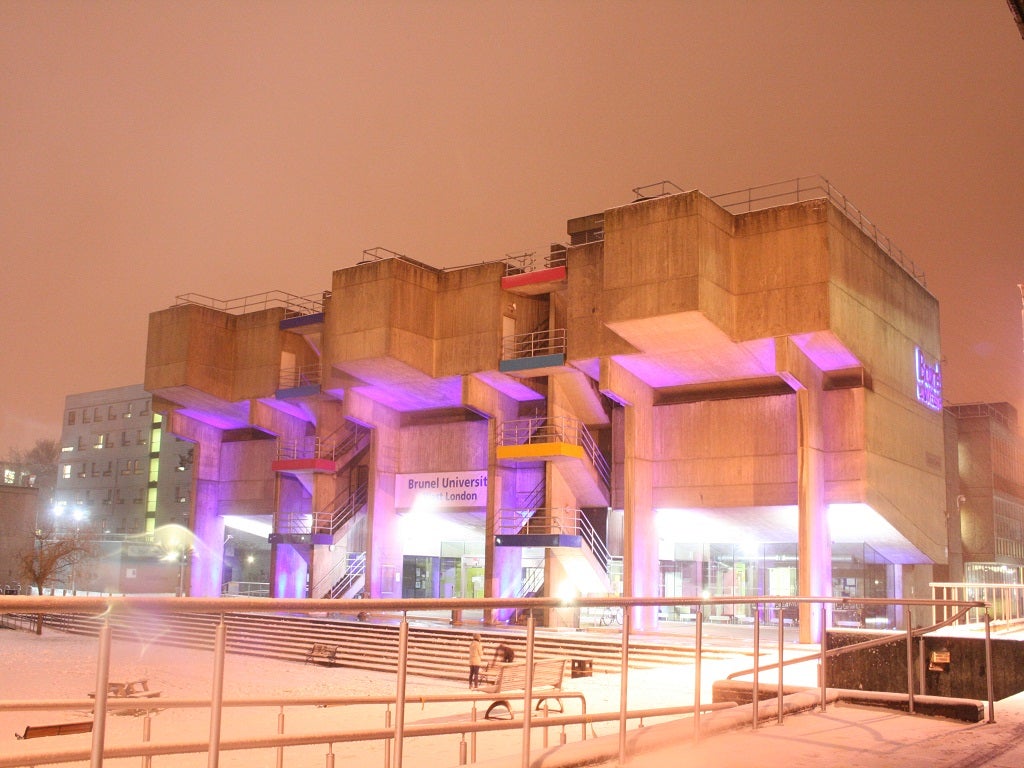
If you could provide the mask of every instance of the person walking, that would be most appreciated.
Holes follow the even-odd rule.
[[[469,646],[469,688],[477,688],[479,684],[479,675],[483,657],[483,646],[479,634],[474,634]]]

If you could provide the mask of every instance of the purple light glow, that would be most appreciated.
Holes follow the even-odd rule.
[[[921,348],[915,347],[917,398],[922,404],[934,411],[942,411],[942,376],[939,362],[929,363]]]

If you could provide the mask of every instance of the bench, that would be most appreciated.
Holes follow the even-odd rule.
[[[527,667],[525,662],[496,664],[493,683],[480,686],[480,690],[488,693],[499,694],[504,692],[525,690]],[[547,659],[533,661],[532,689],[548,689],[561,690],[563,682],[566,659]],[[504,698],[493,702],[486,710],[485,719],[511,719],[512,715],[510,702]],[[491,716],[501,707],[508,713],[506,717]],[[537,702],[538,710],[547,697],[542,696]]]
[[[150,691],[148,685],[148,679],[139,679],[126,682],[108,682],[107,687],[107,696],[115,698],[153,698],[161,696],[159,691]],[[95,698],[95,693],[90,693],[89,698]]]
[[[318,663],[334,665],[337,661],[339,646],[335,645],[320,643],[315,643],[306,655],[305,663]]]
[[[91,732],[93,727],[93,721],[76,722],[39,726],[27,726],[22,734],[15,733],[16,739],[20,740],[50,736],[75,734]]]

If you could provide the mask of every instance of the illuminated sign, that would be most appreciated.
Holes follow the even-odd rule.
[[[939,362],[929,363],[921,348],[915,348],[917,392],[917,399],[931,410],[942,411],[942,377]]]
[[[487,503],[487,491],[488,477],[486,471],[472,471],[468,472],[439,472],[396,475],[395,498],[395,509],[404,509],[413,507],[417,502],[450,508],[485,507]]]

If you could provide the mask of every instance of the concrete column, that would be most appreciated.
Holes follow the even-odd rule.
[[[516,595],[522,580],[522,549],[495,546],[495,533],[500,509],[515,508],[518,500],[517,485],[519,474],[513,466],[503,467],[498,465],[496,457],[497,432],[503,419],[516,419],[519,403],[475,376],[466,376],[463,380],[463,401],[466,406],[488,416],[487,446],[488,489],[485,528],[485,597],[511,597]],[[506,623],[514,612],[510,609],[486,610],[483,618],[486,623]]]
[[[398,533],[398,518],[395,508],[395,477],[398,467],[399,420],[397,412],[372,401],[356,392],[349,392],[345,398],[346,414],[364,424],[371,425],[374,430],[369,467],[367,535],[366,592],[370,598],[401,598],[403,560],[402,545]]]
[[[600,383],[601,391],[624,406],[624,464],[623,487],[624,521],[624,595],[632,597],[652,597],[659,595],[659,578],[658,542],[655,530],[655,511],[653,507],[654,431],[653,393],[649,387],[613,361],[606,359],[601,361]],[[641,631],[657,627],[657,607],[635,609],[632,618],[634,629]]]
[[[165,422],[165,434],[172,434],[194,442],[193,483],[192,505],[188,527],[192,533],[191,554],[188,558],[184,576],[188,595],[199,597],[220,597],[222,584],[224,525],[220,515],[221,431],[175,411],[167,415]]]
[[[789,338],[776,339],[776,365],[778,373],[796,390],[798,533],[798,595],[803,596],[832,596],[832,575],[831,542],[825,497],[825,464],[823,374]],[[804,643],[821,642],[824,632],[820,609],[808,605],[800,605],[800,641]]]

